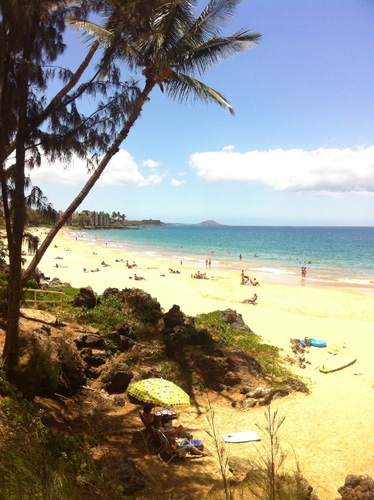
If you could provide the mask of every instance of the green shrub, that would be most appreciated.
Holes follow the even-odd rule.
[[[27,399],[32,399],[36,396],[52,396],[56,391],[59,380],[59,369],[51,358],[51,345],[45,347],[39,344],[35,339],[29,347],[30,351],[30,356],[27,362],[24,366],[20,366],[16,368],[13,375],[14,381]]]

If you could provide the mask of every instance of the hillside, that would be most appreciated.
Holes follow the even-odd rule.
[[[21,453],[20,467],[27,466],[34,481],[40,481],[38,460],[50,462],[50,474],[56,466],[54,457],[60,453],[58,474],[62,482],[83,490],[78,498],[113,499],[135,494],[143,500],[153,500],[171,490],[175,499],[205,497],[213,488],[222,487],[222,479],[215,458],[176,460],[166,466],[144,439],[144,430],[137,414],[141,406],[133,404],[126,395],[126,388],[130,382],[144,378],[167,378],[183,388],[191,397],[191,406],[177,411],[183,424],[198,439],[202,439],[207,449],[217,456],[218,451],[213,436],[219,429],[211,425],[214,412],[219,409],[220,417],[243,426],[251,407],[267,405],[274,398],[284,397],[294,390],[306,391],[304,384],[292,376],[283,363],[276,348],[265,344],[244,324],[241,315],[231,310],[219,311],[194,318],[185,316],[178,306],[163,314],[157,301],[146,293],[135,289],[107,289],[101,297],[96,297],[90,288],[76,290],[54,281],[48,289],[62,290],[74,298],[72,304],[46,311],[23,309],[20,325],[21,357],[18,384],[27,399],[36,401],[38,410],[32,407],[24,429],[15,415],[20,407],[15,402],[0,419],[0,432],[17,422],[17,442],[3,441],[0,445],[12,446],[12,453]],[[243,479],[233,461],[226,473],[232,480]],[[7,451],[0,462],[0,469],[7,466],[10,476],[14,457],[8,466]],[[39,442],[41,421],[46,426],[44,442]],[[3,384],[1,396],[9,395]],[[63,432],[61,436],[56,445],[56,432]],[[5,334],[1,329],[0,339],[3,344]],[[170,473],[176,486],[170,485]],[[64,442],[61,456],[60,439]]]
[[[200,226],[221,226],[223,225],[213,220],[205,220],[207,221],[203,221],[198,224]]]

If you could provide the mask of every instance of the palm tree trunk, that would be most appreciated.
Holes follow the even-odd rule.
[[[89,193],[114,155],[118,152],[121,144],[127,137],[132,127],[139,116],[146,101],[155,84],[154,80],[147,79],[143,90],[132,106],[132,110],[125,124],[100,162],[96,169],[80,192],[54,226],[49,232],[22,277],[23,286],[31,277],[41,259],[56,235],[61,228],[83,201]]]

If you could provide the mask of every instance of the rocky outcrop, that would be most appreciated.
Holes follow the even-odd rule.
[[[80,292],[76,295],[71,304],[75,307],[85,307],[88,309],[92,309],[96,307],[96,305],[100,304],[100,300],[94,293],[93,289],[89,286],[85,288],[80,288]]]
[[[236,330],[241,331],[245,331],[250,332],[252,331],[245,323],[243,319],[241,314],[236,312],[235,310],[229,309],[225,309],[227,310],[221,312],[221,316],[224,322],[229,325]]]
[[[180,309],[181,308],[177,305],[173,305],[171,309],[168,312],[163,315],[164,325],[166,329],[171,329],[178,326],[184,326],[184,315]]]
[[[122,290],[123,298],[126,304],[132,308],[134,315],[143,321],[143,322],[148,323],[155,325],[159,322],[162,317],[161,307],[158,301],[149,294],[141,290],[135,289],[127,289]]]
[[[133,377],[133,373],[127,364],[120,360],[109,372],[104,375],[102,379],[103,387],[109,394],[113,394],[124,393],[126,390]]]
[[[366,475],[348,475],[345,480],[345,485],[341,487],[337,490],[342,497],[336,500],[374,500],[374,480],[370,476]]]

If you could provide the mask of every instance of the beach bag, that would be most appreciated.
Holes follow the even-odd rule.
[[[199,450],[202,451],[204,450],[204,446],[202,441],[200,440],[192,440],[189,442]]]

